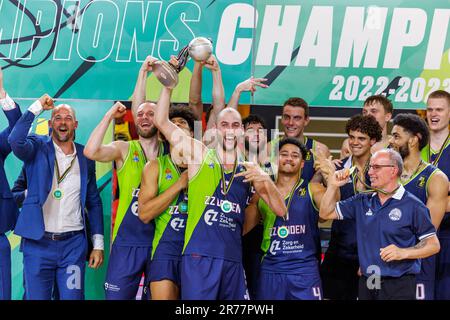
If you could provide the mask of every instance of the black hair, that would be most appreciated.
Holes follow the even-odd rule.
[[[296,146],[300,149],[302,156],[302,158],[304,161],[307,155],[308,151],[305,145],[298,140],[298,139],[290,137],[285,137],[287,138],[284,138],[279,141],[279,149],[280,151],[282,147],[287,144],[291,144]]]
[[[267,126],[263,118],[260,116],[256,114],[250,114],[250,115],[243,119],[242,122],[245,130],[246,128],[246,126],[250,124],[259,123],[264,128],[262,129],[267,129]]]
[[[347,122],[345,130],[348,135],[350,131],[358,131],[369,136],[370,139],[375,139],[378,143],[382,138],[382,130],[379,124],[373,116],[369,115],[363,115],[359,114],[350,118]]]
[[[406,131],[413,135],[417,136],[419,140],[419,150],[423,149],[427,145],[429,141],[429,131],[426,122],[416,114],[408,113],[401,113],[396,116],[393,121],[393,125],[396,125],[401,127]]]
[[[185,105],[181,104],[176,104],[178,105],[173,105],[170,107],[169,114],[169,119],[172,119],[178,117],[183,119],[186,120],[191,131],[194,132],[194,126],[195,122],[197,119],[191,108]]]

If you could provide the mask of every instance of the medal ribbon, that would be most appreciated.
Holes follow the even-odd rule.
[[[296,189],[303,183],[303,179],[301,177],[301,173],[298,180],[291,190],[288,196],[288,202],[286,207],[287,209],[286,217],[285,221],[288,220],[289,220],[289,211],[290,207],[293,197],[294,194]]]
[[[217,157],[218,160],[221,168],[222,181],[221,182],[221,190],[225,197],[228,193],[234,180],[236,172],[237,166],[238,161],[236,156],[236,158],[234,163],[233,172],[230,181],[227,187],[226,183],[225,174],[225,170],[221,162]]]
[[[60,174],[58,161],[56,155],[55,158],[55,164],[57,176],[57,181],[58,187],[60,183],[65,179],[72,168],[75,160],[76,158],[76,154],[73,159],[72,159],[69,167],[63,172],[62,177]]]
[[[432,163],[431,160],[431,145],[429,142],[427,146],[428,147],[427,154],[428,162],[436,166],[439,161],[440,157],[441,157],[444,150],[450,138],[450,134],[449,134],[444,142],[441,147],[434,161]]]

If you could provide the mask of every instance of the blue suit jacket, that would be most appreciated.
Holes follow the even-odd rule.
[[[25,191],[27,188],[27,181],[26,177],[25,166],[23,166],[20,173],[13,186],[11,190],[14,199],[18,207],[21,208],[23,202],[25,198]]]
[[[29,130],[33,122],[35,117],[33,113],[27,111],[17,122],[8,139],[15,155],[20,159],[24,161],[28,186],[27,196],[24,201],[22,207],[14,232],[22,237],[35,240],[39,240],[44,236],[45,228],[42,208],[51,190],[54,172],[55,155],[55,151],[52,139],[48,136],[40,136],[33,134],[28,135]],[[81,205],[83,217],[83,221],[86,231],[86,225],[85,208],[89,216],[90,228],[92,234],[103,234],[103,215],[102,204],[96,183],[95,166],[95,162],[86,158],[83,154],[84,146],[77,143],[75,143],[80,170],[81,180]]]
[[[10,189],[6,176],[4,168],[4,161],[11,151],[11,147],[8,143],[8,137],[16,123],[21,116],[21,111],[16,103],[16,108],[12,110],[4,112],[8,120],[8,127],[1,132],[0,133],[0,234],[13,229],[19,212]]]

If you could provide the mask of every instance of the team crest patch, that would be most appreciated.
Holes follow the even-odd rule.
[[[306,188],[300,188],[298,193],[300,197],[305,197],[306,195]]]
[[[133,155],[133,159],[131,159],[135,162],[139,162],[139,155],[137,151],[134,151]]]
[[[389,214],[389,218],[393,221],[399,221],[401,219],[402,213],[400,209],[394,208],[396,209],[392,209]]]
[[[165,179],[167,180],[171,180],[173,177],[172,173],[170,169],[166,169],[165,172]]]
[[[311,159],[311,153],[309,150],[306,155],[305,161],[310,161]]]
[[[417,187],[421,188],[425,188],[424,187],[426,183],[426,179],[425,176],[420,176],[417,183]]]

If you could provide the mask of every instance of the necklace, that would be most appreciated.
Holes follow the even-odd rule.
[[[404,174],[401,175],[400,179],[403,185],[405,184],[417,174],[423,162],[423,160],[420,160],[420,161],[414,172],[410,175]]]

